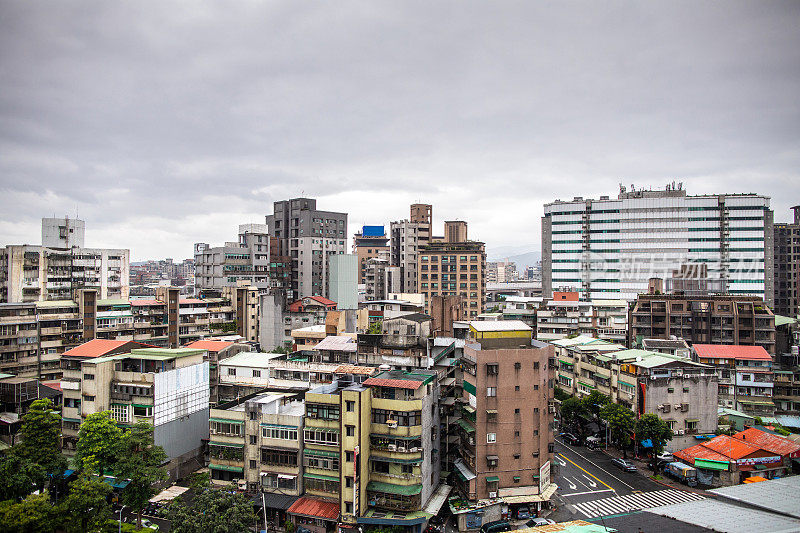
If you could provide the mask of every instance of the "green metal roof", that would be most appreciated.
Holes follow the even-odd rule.
[[[209,442],[210,447],[211,446],[221,446],[225,447],[242,448],[244,447],[244,444],[239,444],[223,442],[216,442],[213,441]]]
[[[422,484],[412,485],[398,485],[374,481],[370,481],[367,486],[367,491],[381,492],[400,495],[410,496],[420,494],[422,489]]]
[[[238,424],[242,424],[245,422],[242,420],[237,420],[218,418],[209,418],[209,421],[212,422],[231,423]]]
[[[196,355],[202,355],[207,351],[205,350],[186,348],[178,348],[174,349],[166,348],[143,348],[131,350],[130,355],[139,358],[144,358],[161,359],[165,360]]]
[[[338,477],[315,474],[305,473],[304,472],[303,477],[308,478],[329,481],[336,482],[340,482],[340,478]]]
[[[131,304],[129,300],[121,299],[102,299],[97,301],[97,306],[121,306],[130,307]]]
[[[337,452],[309,449],[304,449],[304,454],[307,455],[326,457],[333,457],[337,458],[341,455]]]
[[[714,470],[727,471],[729,468],[729,462],[725,461],[721,461],[705,459],[695,458],[694,463],[694,467]]]
[[[70,307],[76,307],[79,305],[75,302],[70,300],[53,300],[49,301],[44,301],[36,302],[36,308],[47,308]]]
[[[485,478],[487,482],[499,482],[499,477],[497,476],[489,476]]]
[[[472,433],[475,432],[475,428],[462,419],[459,419],[457,422],[459,426],[463,429],[468,433]]]
[[[789,317],[775,314],[775,327],[779,327],[788,324],[793,324],[797,322],[797,319],[796,319]]]
[[[585,387],[592,388],[592,389],[596,388],[595,386],[587,383],[583,381],[578,381],[578,383],[585,386]]]
[[[209,464],[209,468],[213,469],[229,471],[232,472],[243,473],[243,468],[241,467],[236,467],[225,465],[219,465],[215,464],[211,463],[213,464]]]
[[[751,405],[764,405],[771,406],[775,404],[772,401],[760,400],[741,399],[737,399],[738,402]]]

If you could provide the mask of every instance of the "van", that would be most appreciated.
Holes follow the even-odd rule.
[[[496,533],[508,531],[512,530],[510,523],[506,521],[501,520],[495,521],[484,524],[481,527],[481,533]]]

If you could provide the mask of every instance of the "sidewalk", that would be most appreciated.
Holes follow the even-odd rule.
[[[668,488],[688,492],[705,495],[709,495],[709,493],[703,489],[690,487],[674,479],[658,472],[660,479],[655,479],[652,477],[656,474],[650,468],[648,459],[644,458],[634,458],[632,453],[627,453],[627,460],[635,464],[638,470],[640,475],[644,475],[654,482],[662,485]],[[607,448],[599,447],[596,449],[613,458],[623,458],[622,452],[612,447]]]

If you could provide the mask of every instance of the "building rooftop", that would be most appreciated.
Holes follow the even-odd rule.
[[[98,307],[99,306],[123,306],[127,307],[131,305],[130,300],[122,299],[98,299],[96,303]]]
[[[432,321],[432,317],[428,315],[421,313],[410,313],[408,314],[402,315],[384,319],[384,323],[399,319],[408,320],[420,323]]]
[[[688,343],[683,339],[642,339],[642,345],[647,349],[656,349],[660,348],[665,349],[672,349],[689,348]]]
[[[133,306],[161,306],[165,305],[164,302],[159,301],[154,299],[134,299],[129,302]]]
[[[374,367],[353,365],[347,364],[342,364],[337,367],[334,371],[334,373],[339,374],[369,375],[371,375],[378,371],[378,368]]]
[[[200,340],[187,344],[184,348],[188,348],[206,350],[210,352],[218,352],[234,344],[233,342],[222,341],[216,340]]]
[[[314,350],[322,350],[346,352],[351,352],[355,353],[357,349],[357,343],[355,339],[347,336],[328,336],[320,342],[314,346]]]
[[[61,354],[66,357],[83,357],[94,358],[104,356],[117,349],[129,343],[138,346],[142,344],[131,341],[101,339],[93,339],[69,350]]]
[[[40,301],[36,302],[36,308],[49,308],[72,307],[78,307],[77,303],[71,300],[52,300],[48,301]]]
[[[229,358],[224,359],[218,364],[228,366],[257,367],[266,368],[269,362],[276,359],[284,357],[284,354],[276,353],[250,352],[241,352]]]
[[[757,429],[751,427],[733,435],[733,437],[749,443],[755,444],[761,448],[781,456],[795,454],[800,457],[800,444],[781,436]]]
[[[798,320],[790,317],[779,315],[775,315],[775,328],[788,324],[794,324],[798,322]]]
[[[499,320],[495,321],[470,321],[469,326],[477,332],[491,332],[514,331],[522,331],[531,332],[532,328],[520,320]]]
[[[652,513],[674,519],[673,524],[679,525],[683,522],[706,528],[711,531],[723,531],[729,533],[751,533],[755,528],[759,531],[774,533],[780,532],[787,533],[800,531],[800,521],[784,516],[764,511],[723,502],[709,498],[700,500],[668,505],[648,509],[648,513]],[[726,488],[757,487],[769,481]],[[677,529],[670,528],[670,532]]]
[[[792,476],[784,478],[769,480],[757,483],[730,486],[711,490],[711,492],[739,501],[787,514],[800,518],[800,476]]]
[[[288,513],[331,521],[337,520],[339,515],[339,503],[307,497],[299,497],[287,510]]]
[[[437,375],[435,371],[419,369],[413,371],[391,370],[382,372],[364,381],[362,385],[369,386],[377,386],[399,388],[414,390],[434,380]]]
[[[301,334],[306,333],[326,333],[326,325],[322,324],[320,325],[315,325],[298,328],[292,330],[292,334],[297,333]]]
[[[757,360],[770,361],[773,359],[762,346],[726,345],[694,344],[693,347],[699,357],[708,358],[733,359],[740,360]]]
[[[602,340],[597,338],[587,335],[582,334],[572,338],[567,338],[550,341],[550,343],[557,346],[566,347],[590,343]]]

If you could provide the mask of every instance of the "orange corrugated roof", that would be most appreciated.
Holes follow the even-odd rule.
[[[179,299],[179,304],[199,304],[208,303],[204,301],[205,300],[194,298],[188,298],[184,299]]]
[[[691,447],[673,453],[673,455],[689,464],[693,465],[695,459],[703,459],[721,461],[729,461],[730,457],[724,455],[704,447],[702,444],[698,444]]]
[[[46,382],[41,382],[41,384],[55,390],[62,391],[61,382],[59,381],[48,381]]]
[[[732,459],[740,459],[760,450],[760,447],[731,437],[727,435],[720,435],[702,444],[702,446],[726,456]]]
[[[349,374],[366,375],[370,375],[376,372],[378,369],[374,367],[360,366],[347,364],[343,364],[335,369],[334,373]]]
[[[63,356],[86,357],[99,357],[105,355],[114,350],[132,341],[122,340],[94,339],[64,352]]]
[[[773,360],[768,352],[761,346],[727,345],[692,344],[699,357],[708,358],[727,358],[749,360]]]
[[[734,435],[734,438],[753,444],[761,448],[777,455],[785,456],[796,453],[800,450],[800,444],[786,438],[753,428],[749,428]]]
[[[339,515],[339,503],[306,497],[301,497],[290,506],[287,511],[289,513],[312,517],[320,518],[328,520],[337,520]]]
[[[132,306],[145,306],[164,305],[164,302],[159,301],[154,299],[141,299],[139,300],[131,300],[130,302]]]
[[[233,345],[234,343],[229,341],[209,340],[198,340],[185,345],[186,349],[187,348],[207,350],[211,352],[217,352],[222,350],[228,347]]]

